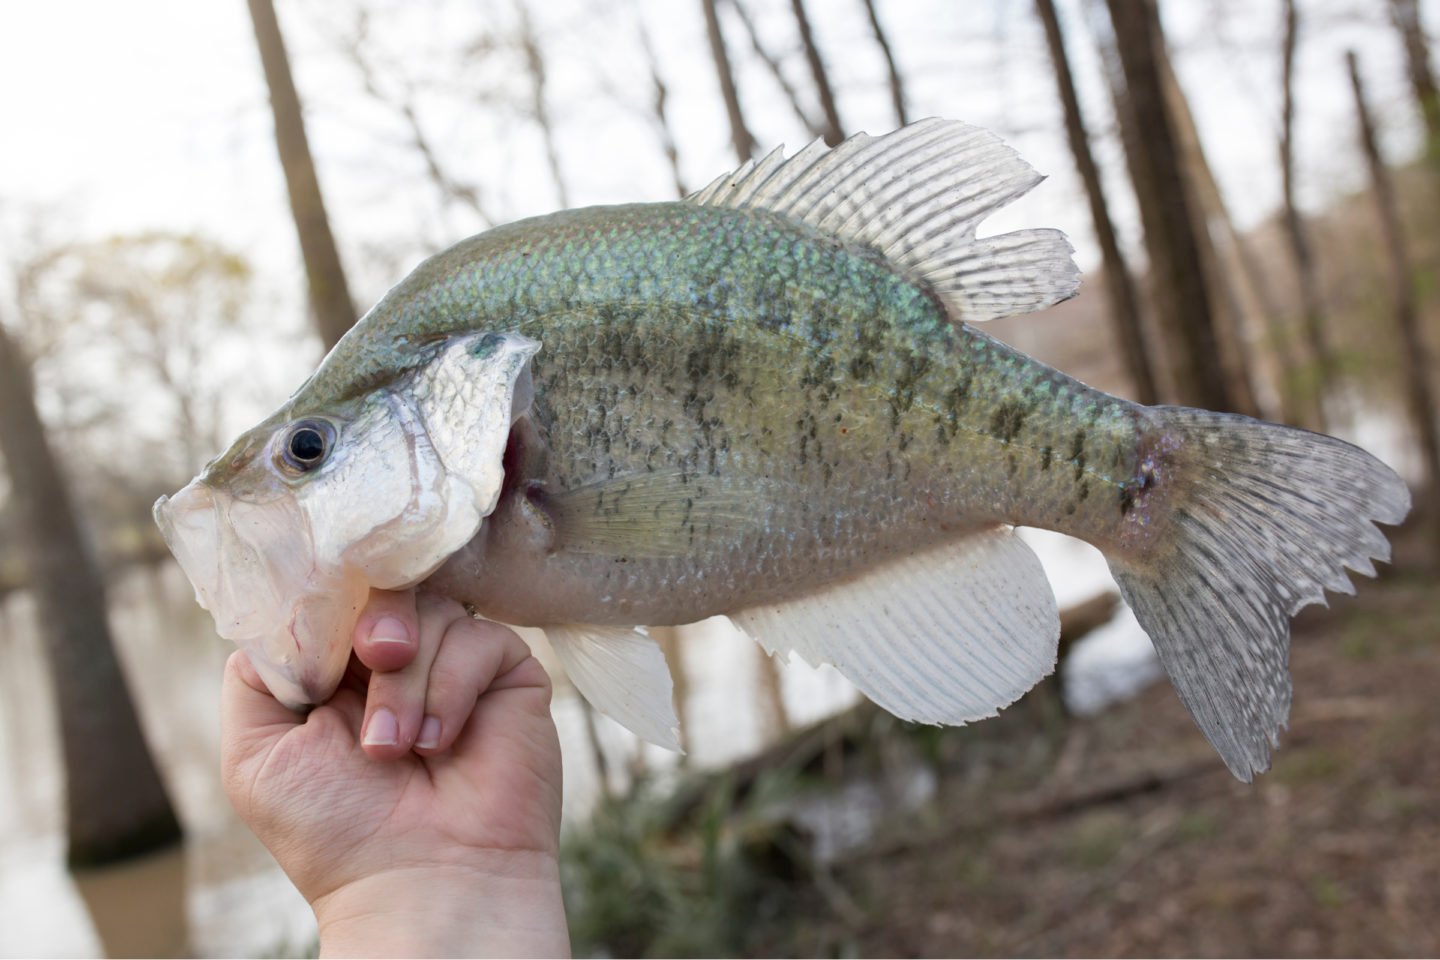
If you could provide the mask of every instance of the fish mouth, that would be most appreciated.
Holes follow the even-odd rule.
[[[253,430],[201,476],[155,504],[154,515],[167,543],[195,588],[197,602],[213,614],[218,634],[244,649],[276,699],[295,707],[326,701],[338,686],[351,656],[353,632],[371,589],[400,590],[418,585],[475,536],[499,499],[505,473],[503,460],[510,429],[532,401],[528,362],[540,345],[519,334],[475,334],[454,338],[434,360],[399,388],[372,391],[346,408],[341,436],[325,461],[301,477],[283,473],[275,458],[286,432],[268,422]]]
[[[309,526],[293,498],[282,495],[262,501],[243,500],[196,479],[172,496],[159,498],[152,511],[167,543],[195,589],[197,603],[212,613],[218,634],[243,649],[272,694],[286,706],[296,710],[328,700],[338,685],[348,662],[354,627],[370,587],[359,571],[346,566],[328,570],[316,564]]]

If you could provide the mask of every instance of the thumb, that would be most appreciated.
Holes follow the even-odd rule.
[[[271,695],[244,651],[238,650],[230,655],[225,666],[221,697],[222,757],[223,768],[229,773],[258,755],[263,755],[273,743],[290,730],[304,722],[305,717],[288,709]]]

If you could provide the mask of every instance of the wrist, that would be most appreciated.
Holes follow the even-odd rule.
[[[495,851],[480,864],[399,866],[353,881],[311,902],[320,929],[320,956],[569,956],[569,942],[561,893],[558,861],[553,855],[524,851]]]

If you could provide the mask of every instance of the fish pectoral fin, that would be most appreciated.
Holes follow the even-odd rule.
[[[551,645],[575,687],[598,711],[619,723],[644,740],[670,750],[682,751],[678,734],[679,723],[672,701],[673,682],[664,656],[657,642],[636,628],[583,624],[566,624],[544,628]]]
[[[875,703],[902,719],[955,726],[995,715],[1055,669],[1060,623],[1053,592],[1035,554],[1009,527],[990,530],[910,555],[790,601],[748,608],[730,618],[772,655],[796,653],[812,665],[831,664]]]
[[[708,547],[734,543],[763,522],[764,506],[768,501],[757,482],[733,478],[695,475],[672,469],[622,476],[543,497],[543,505],[556,529],[556,548],[578,553],[651,558],[665,558],[692,555]]]

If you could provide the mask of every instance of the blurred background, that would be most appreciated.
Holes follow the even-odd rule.
[[[1295,622],[1296,707],[1273,770],[1251,787],[1233,781],[1180,708],[1095,551],[1070,539],[1027,531],[1051,575],[1063,613],[1062,669],[999,719],[956,731],[906,726],[871,708],[833,671],[772,662],[722,619],[659,633],[673,668],[687,754],[645,748],[558,683],[555,710],[566,757],[566,896],[577,953],[596,955],[1422,955],[1440,952],[1440,761],[1436,755],[1440,441],[1432,385],[1440,322],[1440,105],[1429,48],[1440,14],[1431,0],[408,0],[60,0],[0,8],[0,595],[0,955],[314,955],[310,911],[225,803],[217,775],[219,671],[228,652],[150,524],[149,506],[287,396],[356,316],[425,256],[492,225],[568,206],[674,198],[767,151],[943,115],[994,129],[1051,179],[984,228],[1055,225],[1070,234],[1087,281],[1074,301],[986,329],[1095,386],[1145,402],[1183,402],[1322,429],[1366,446],[1406,476],[1418,504],[1379,580]]]

